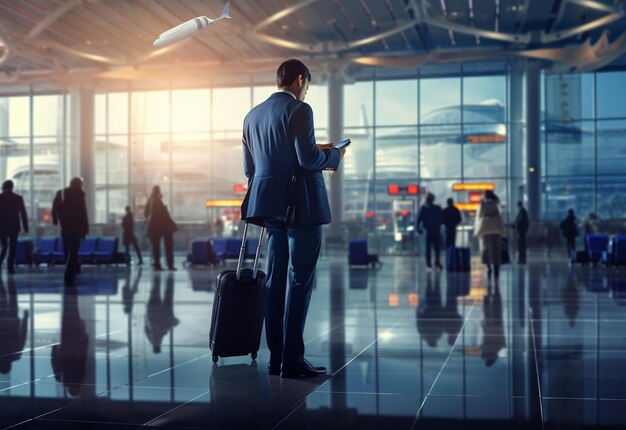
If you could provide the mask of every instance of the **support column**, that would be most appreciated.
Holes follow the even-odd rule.
[[[510,127],[509,136],[510,142],[508,155],[509,173],[510,181],[509,198],[507,203],[510,213],[514,216],[517,201],[523,200],[525,192],[524,185],[525,177],[524,146],[525,148],[524,129],[524,64],[519,62],[512,65],[509,74],[509,100],[508,100],[510,120]]]
[[[539,63],[535,62],[527,62],[525,70],[526,130],[526,194],[528,213],[531,224],[537,225],[541,218],[541,152],[540,129],[541,89],[541,69]]]
[[[8,108],[9,103],[7,98],[0,98],[0,137],[8,137],[9,131],[9,125]],[[11,148],[8,147],[8,141],[7,144],[0,145],[0,180],[8,179],[8,158],[10,154]]]
[[[95,141],[94,137],[95,125],[94,112],[95,100],[93,88],[81,87],[71,92],[72,101],[71,106],[71,119],[72,137],[70,145],[70,177],[81,176],[84,180],[84,184],[83,189],[86,194],[86,202],[89,221],[92,224],[95,220]],[[64,184],[65,188],[69,184]]]
[[[342,140],[343,130],[343,79],[341,75],[338,71],[334,70],[329,73],[328,84],[328,133],[329,141],[337,143]],[[337,170],[330,175],[330,204],[332,220],[326,242],[330,244],[343,244],[343,240],[341,226],[343,219],[343,182],[344,170],[343,159]]]

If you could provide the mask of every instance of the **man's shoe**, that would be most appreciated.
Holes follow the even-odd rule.
[[[280,375],[281,373],[281,367],[280,363],[276,364],[269,362],[268,365],[268,371],[269,375]]]
[[[439,270],[443,270],[443,266],[439,263],[436,264],[436,269]]]
[[[281,377],[284,378],[290,378],[311,377],[323,375],[327,373],[326,367],[315,367],[304,358],[303,362],[292,368],[290,368],[283,366]]]
[[[177,269],[176,267],[172,266],[171,266],[167,269],[170,271],[176,271]]]
[[[155,266],[154,269],[154,271],[163,271],[163,267],[161,266]]]

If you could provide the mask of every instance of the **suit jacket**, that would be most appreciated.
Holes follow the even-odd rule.
[[[462,218],[460,210],[454,206],[448,206],[442,210],[442,217],[443,215],[442,221],[444,225],[448,228],[453,228],[462,222]]]
[[[172,218],[166,206],[160,198],[150,197],[145,207],[144,212],[146,219],[146,229],[149,236],[157,236],[163,234],[172,233],[178,229],[178,227]]]
[[[424,204],[421,208],[418,215],[417,226],[419,229],[421,224],[427,232],[434,233],[439,233],[440,231],[443,220],[443,214],[442,210],[440,206],[435,204]]]
[[[89,230],[89,225],[85,198],[85,194],[82,189],[69,187],[58,191],[54,199],[52,209],[53,224],[60,224],[63,233],[83,237],[87,235]]]
[[[245,118],[243,134],[244,171],[249,183],[248,191],[242,209],[242,219],[262,226],[265,217],[285,217],[289,205],[295,204],[295,224],[325,224],[331,221],[330,208],[322,170],[334,170],[338,167],[341,157],[338,149],[319,150],[316,145],[314,133],[313,112],[309,105],[296,99],[292,95],[282,92],[276,92],[264,102],[252,109]],[[296,179],[295,187],[292,182],[294,175]]]
[[[0,231],[11,233],[20,233],[20,219],[21,217],[22,226],[25,232],[28,232],[28,220],[23,199],[20,195],[16,194],[11,191],[3,191],[0,195]]]

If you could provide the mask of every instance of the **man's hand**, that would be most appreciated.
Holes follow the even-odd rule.
[[[316,144],[317,148],[321,150],[330,149],[334,148],[335,143],[328,143],[326,144]]]

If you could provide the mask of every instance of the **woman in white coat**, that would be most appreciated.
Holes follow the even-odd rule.
[[[488,271],[488,277],[490,280],[493,273],[496,283],[499,278],[499,271],[502,255],[502,240],[505,234],[505,227],[498,207],[499,203],[499,199],[493,191],[488,190],[484,192],[484,196],[480,203],[479,209],[475,220],[474,235],[480,238],[481,252],[483,263],[487,265]]]

